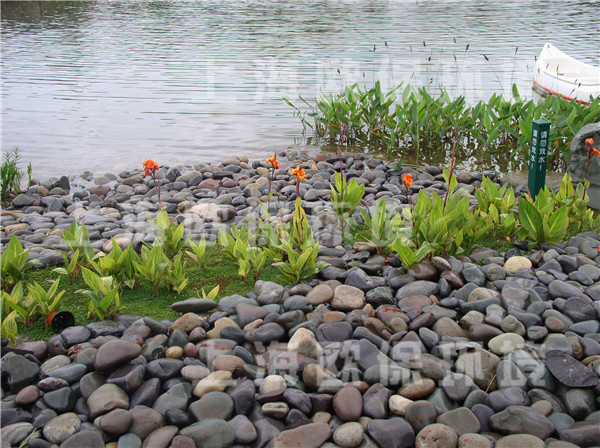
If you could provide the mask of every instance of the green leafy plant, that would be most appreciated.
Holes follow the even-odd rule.
[[[17,194],[21,191],[20,184],[23,173],[18,167],[18,162],[20,161],[19,148],[15,147],[12,151],[5,152],[4,156],[4,160],[0,168],[0,190],[1,200],[5,201],[10,194]]]
[[[24,274],[36,264],[40,264],[39,260],[32,260],[28,261],[28,255],[30,250],[24,250],[20,242],[14,234],[10,240],[5,250],[0,258],[0,268],[2,289],[10,291],[12,287],[22,279]]]
[[[588,179],[584,179],[584,183],[578,183],[576,187],[573,186],[572,178],[567,172],[563,177],[559,188],[556,193],[552,192],[552,200],[557,208],[563,206],[567,207],[567,212],[570,223],[575,226],[575,230],[578,232],[582,230],[590,230],[594,229],[594,214],[592,210],[588,208],[589,196],[587,193],[590,183]]]
[[[377,249],[378,254],[382,254],[384,249],[391,245],[396,237],[392,221],[394,217],[389,213],[387,211],[385,198],[381,198],[375,207],[372,218],[367,211],[361,208],[361,213],[366,226],[366,231],[360,234],[361,239],[373,243]]]
[[[519,221],[522,227],[518,230],[518,235],[521,240],[531,239],[533,246],[545,243],[554,244],[560,242],[564,238],[569,224],[568,211],[568,207],[564,205],[558,208],[552,199],[551,195],[547,188],[543,188],[538,194],[535,200],[528,196],[519,198]]]
[[[201,288],[201,293],[199,294],[196,290],[196,294],[200,297],[208,299],[215,301],[218,295],[220,287],[218,284],[216,287],[215,287],[207,293],[205,292],[204,288]]]
[[[27,190],[32,184],[32,164],[28,162],[27,169],[28,180],[27,185]]]
[[[428,245],[424,245],[415,250],[403,242],[401,238],[396,238],[391,246],[392,250],[397,253],[403,266],[407,269],[413,265],[419,262],[426,257],[432,253],[434,249]]]
[[[152,286],[154,295],[157,296],[160,286],[166,283],[168,273],[169,261],[164,252],[163,246],[159,245],[155,245],[151,249],[144,245],[141,250],[140,262],[133,262],[139,277],[143,280],[147,281]]]
[[[184,238],[184,234],[185,230],[183,224],[176,225],[170,221],[168,214],[163,208],[157,215],[156,220],[149,216],[147,217],[149,224],[157,230],[155,245],[160,245],[164,247],[164,252],[168,259],[172,259],[180,252],[184,250],[187,242]]]
[[[95,257],[95,253],[90,241],[89,232],[83,223],[80,227],[75,220],[73,221],[69,228],[63,230],[62,235],[66,245],[72,253],[71,260],[75,257],[75,253],[77,252],[77,263],[80,267],[91,263]]]
[[[483,219],[494,226],[494,236],[500,227],[506,235],[510,236],[515,230],[517,223],[513,209],[516,203],[514,192],[506,183],[499,189],[488,177],[483,176],[481,187],[475,190],[475,196],[478,201],[478,210]]]
[[[12,343],[16,343],[16,337],[18,333],[18,324],[20,315],[14,309],[9,313],[3,315],[1,324],[0,325],[0,337],[9,339]]]
[[[92,265],[95,271],[102,276],[112,276],[116,281],[125,285],[132,290],[136,284],[136,263],[140,263],[140,258],[131,245],[124,250],[122,250],[113,237],[112,241],[112,250],[105,255],[99,253]]]
[[[87,268],[83,267],[82,272],[83,278],[89,289],[80,289],[76,292],[84,295],[90,299],[88,306],[88,315],[96,317],[101,320],[108,319],[121,310],[119,284],[115,282],[113,277],[109,276],[101,276]]]
[[[166,282],[172,290],[174,290],[179,296],[188,284],[188,280],[184,271],[184,264],[182,260],[182,253],[177,254],[173,260],[168,263],[167,268],[167,273],[165,279]]]
[[[60,277],[52,282],[52,284],[48,290],[45,290],[40,284],[35,281],[27,285],[29,293],[28,294],[28,298],[37,305],[37,312],[45,319],[58,308],[61,297],[65,294],[65,290],[58,291],[60,281]]]
[[[352,216],[363,197],[365,189],[364,185],[358,185],[355,178],[348,183],[342,173],[335,172],[335,187],[331,185],[331,203],[338,218],[343,238],[347,228],[352,228],[354,224]]]
[[[23,321],[21,315],[14,309],[10,305],[11,302],[17,302],[21,300],[23,296],[20,282],[13,290],[12,295],[5,291],[0,291],[0,308],[2,315],[2,320],[0,326],[0,337],[9,339],[12,343],[16,343],[16,337],[18,333],[18,323]]]
[[[558,96],[549,96],[540,101],[522,98],[514,84],[511,98],[495,94],[485,101],[470,106],[464,96],[453,97],[444,89],[434,95],[430,94],[427,87],[416,88],[406,85],[401,95],[395,95],[401,85],[383,93],[377,81],[374,86],[364,90],[357,84],[347,86],[337,95],[321,95],[312,102],[301,98],[300,107],[293,105],[288,99],[284,101],[294,108],[294,115],[300,118],[304,129],[309,127],[313,129],[315,139],[326,139],[332,144],[347,125],[350,143],[358,142],[364,146],[376,148],[385,145],[391,153],[399,150],[419,163],[439,162],[431,151],[421,150],[430,147],[441,148],[448,155],[454,127],[460,122],[462,127],[469,130],[469,144],[461,148],[460,160],[479,160],[480,167],[497,165],[511,169],[521,169],[527,166],[532,131],[531,122],[541,117],[553,123],[549,137],[548,165],[553,170],[565,169],[569,158],[569,149],[573,136],[586,124],[600,122],[600,97],[593,98],[587,105]],[[311,117],[314,123],[309,125]]]
[[[271,264],[279,270],[284,280],[292,284],[311,277],[315,275],[329,265],[323,261],[315,262],[318,256],[319,244],[314,241],[312,230],[308,222],[304,210],[301,205],[302,201],[299,197],[295,204],[295,210],[292,221],[288,230],[283,231],[279,246],[285,254],[286,260]]]
[[[204,267],[206,260],[210,253],[210,249],[208,248],[206,240],[204,235],[202,235],[201,240],[197,243],[190,240],[188,242],[188,246],[189,250],[186,251],[186,255],[191,262],[199,265],[202,267]]]
[[[218,231],[218,243],[224,248],[227,255],[239,268],[238,273],[245,281],[249,272],[250,272],[252,265],[250,260],[249,249],[253,247],[252,242],[251,234],[246,224],[239,228],[234,224],[231,228],[231,234],[221,229]]]
[[[74,283],[74,281],[78,278],[80,271],[81,267],[79,263],[79,249],[76,249],[73,253],[71,257],[69,257],[68,253],[64,251],[61,252],[63,257],[64,267],[58,267],[52,270],[60,275],[66,275],[69,279],[70,283]]]
[[[413,210],[413,229],[412,238],[416,247],[430,246],[434,253],[457,255],[468,252],[481,237],[491,230],[492,224],[486,223],[479,218],[478,214],[470,210],[468,200],[463,191],[457,188],[457,178],[445,170],[444,175],[447,184],[448,192],[446,201],[436,194],[429,196],[421,189]]]
[[[247,249],[247,253],[249,262],[251,266],[255,273],[254,280],[257,281],[261,271],[265,266],[268,259],[268,253],[266,249],[260,248],[255,246]]]
[[[284,280],[291,284],[296,284],[304,279],[310,278],[329,265],[323,261],[315,262],[318,255],[318,244],[306,247],[302,253],[298,253],[290,243],[284,240],[281,244],[285,252],[287,259],[286,261],[277,262],[273,264],[280,272]]]
[[[27,327],[34,323],[35,318],[39,313],[39,304],[31,297],[24,295],[23,288],[23,283],[19,282],[14,287],[10,295],[7,291],[2,291],[3,302],[3,314],[9,312],[7,306],[18,313],[23,324],[26,328]]]

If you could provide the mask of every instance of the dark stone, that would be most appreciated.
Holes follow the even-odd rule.
[[[59,414],[61,414],[70,411],[74,406],[77,399],[77,395],[70,387],[66,387],[54,391],[45,393],[43,396],[44,401],[50,408],[54,410]]]
[[[389,399],[392,395],[391,391],[381,384],[374,384],[363,394],[363,414],[374,419],[386,419],[389,415]]]
[[[600,381],[597,375],[590,369],[586,367],[574,358],[563,351],[557,350],[550,350],[546,352],[544,362],[552,374],[559,381],[566,386],[579,388],[594,387],[598,385]]]
[[[376,442],[379,447],[394,448],[408,448],[414,446],[415,440],[415,432],[409,423],[401,418],[395,417],[385,420],[379,419],[375,419],[367,423],[367,431],[370,437]]]
[[[40,369],[39,365],[29,360],[21,355],[10,354],[3,357],[0,367],[0,371],[2,375],[2,382],[10,389],[11,393],[16,393],[24,387],[32,383],[37,379]]]

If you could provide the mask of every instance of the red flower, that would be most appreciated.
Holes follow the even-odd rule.
[[[298,181],[300,181],[306,178],[306,175],[304,171],[301,167],[302,166],[299,166],[295,169],[291,170],[290,174],[295,175]]]
[[[146,177],[147,175],[154,174],[154,171],[158,170],[159,168],[158,164],[154,161],[150,159],[148,159],[143,162],[143,165],[145,172]]]
[[[275,154],[267,159],[266,160],[266,164],[271,163],[274,169],[279,169],[280,165],[278,161],[276,159],[276,154]]]

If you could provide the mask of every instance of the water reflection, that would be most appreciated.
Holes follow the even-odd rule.
[[[386,90],[401,82],[429,86],[433,90],[442,85],[454,94],[464,94],[470,101],[485,100],[495,91],[508,91],[515,81],[523,94],[529,95],[534,58],[549,39],[566,52],[589,62],[599,59],[598,24],[585,19],[597,15],[597,4],[572,1],[529,2],[409,1],[224,1],[205,1],[182,2],[2,2],[2,150],[19,146],[25,160],[32,161],[36,175],[74,174],[83,170],[110,171],[134,167],[149,156],[163,164],[209,161],[239,154],[260,156],[292,145],[301,133],[301,125],[280,98],[314,97],[319,91],[336,92],[345,84],[357,82],[368,87],[378,78]]]

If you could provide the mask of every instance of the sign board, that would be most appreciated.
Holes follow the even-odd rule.
[[[550,122],[542,119],[532,121],[532,129],[531,148],[529,162],[529,170],[528,185],[531,197],[535,199],[540,190],[545,187],[549,138]]]

